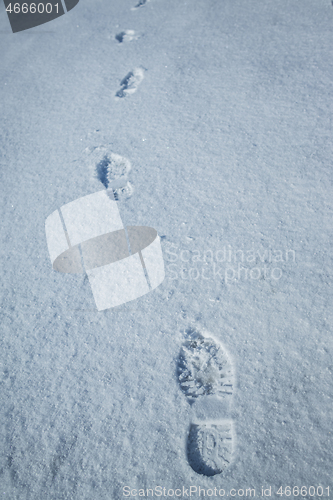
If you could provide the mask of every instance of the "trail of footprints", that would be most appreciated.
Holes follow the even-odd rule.
[[[131,71],[121,80],[120,85],[120,89],[116,93],[116,98],[123,98],[135,93],[138,87],[142,81],[144,77],[145,69],[142,67],[137,67]],[[116,35],[115,38],[119,43],[129,42],[138,38],[135,34],[135,30],[124,30]],[[145,5],[151,0],[139,0],[138,3],[130,10],[135,10]]]
[[[187,338],[182,346],[177,365],[179,384],[186,397],[192,402],[205,396],[207,404],[209,398],[215,402],[221,400],[230,403],[233,386],[233,366],[224,348],[210,336],[205,335],[191,328],[187,333]],[[233,440],[233,422],[229,419],[216,421],[198,422],[191,424],[187,440],[187,455],[188,461],[194,471],[207,476],[211,476],[221,473],[232,463],[234,451]]]
[[[194,329],[189,329],[178,359],[177,370],[180,387],[190,402],[196,402],[204,398],[208,404],[208,397],[213,401],[223,401],[230,404],[233,388],[233,382],[234,376],[232,363],[225,349],[207,333],[203,334]],[[190,465],[195,472],[208,476],[212,476],[223,472],[233,462],[234,452],[233,423],[230,418],[216,421],[209,420],[191,423],[187,438],[187,458]],[[128,179],[131,169],[131,165],[128,159],[114,153],[104,146],[99,147],[88,150],[90,164],[94,165],[95,173],[97,177],[117,201],[131,196],[134,188]],[[120,82],[120,88],[116,94],[116,98],[123,98],[135,93],[144,78],[145,71],[144,67],[137,67],[128,73]],[[116,35],[115,39],[120,43],[129,42],[138,38],[133,30],[124,30]],[[142,7],[150,0],[140,0],[132,10]]]
[[[131,197],[133,192],[133,186],[128,178],[131,168],[129,160],[119,155],[114,153],[104,146],[100,146],[93,148],[87,148],[86,152],[88,155],[88,165],[93,167],[96,176],[105,187],[110,196],[117,201]],[[120,81],[120,88],[116,93],[116,98],[123,98],[135,93],[145,76],[145,68],[138,66],[131,71]],[[115,35],[115,39],[120,43],[129,42],[138,38],[134,30],[124,30]],[[149,0],[140,0],[132,10],[144,6]]]

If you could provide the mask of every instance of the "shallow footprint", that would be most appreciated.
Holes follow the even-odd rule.
[[[232,363],[224,348],[218,342],[208,335],[204,335],[196,330],[191,329],[187,331],[188,336],[183,345],[178,360],[178,376],[181,389],[192,402],[202,397],[207,403],[206,408],[209,413],[210,402],[212,406],[216,412],[216,402],[222,399],[229,400],[232,394],[233,384],[233,368]],[[211,422],[191,423],[187,444],[187,453],[188,461],[194,471],[198,473],[210,476],[220,473],[231,464],[233,456],[233,422],[228,419]]]
[[[119,43],[128,42],[135,40],[138,38],[135,34],[135,31],[133,30],[124,30],[116,35],[115,38]]]
[[[131,169],[131,165],[128,159],[119,155],[111,152],[109,155],[105,155],[101,161],[96,166],[96,171],[97,175],[106,188],[112,190],[115,200],[119,200],[125,198],[129,198],[133,192],[133,186],[128,180],[128,176]]]
[[[88,166],[95,171],[95,175],[108,191],[112,191],[114,199],[119,200],[129,198],[132,194],[134,190],[132,183],[128,179],[131,169],[131,164],[128,159],[118,154],[114,153],[106,146],[101,146],[86,150]]]
[[[144,77],[144,73],[145,71],[143,67],[138,67],[129,72],[123,79],[120,83],[121,87],[116,94],[116,97],[123,98],[136,92],[137,89]]]
[[[134,10],[143,6],[148,2],[151,0],[139,0],[139,2],[130,10]]]

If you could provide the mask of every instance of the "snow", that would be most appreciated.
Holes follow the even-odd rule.
[[[82,1],[72,11],[50,23],[13,35],[2,3],[0,7],[1,68],[0,72],[1,112],[0,135],[1,222],[0,243],[1,302],[0,401],[0,497],[6,500],[119,499],[132,489],[197,487],[229,490],[255,488],[257,496],[271,486],[274,499],[280,486],[320,486],[332,488],[332,254],[332,75],[333,9],[330,0],[220,0]],[[98,159],[88,154],[97,150],[131,164],[129,189],[117,199],[123,225],[154,227],[161,237],[167,278],[156,290],[118,307],[98,313],[86,276],[53,272],[48,252],[44,226],[46,218],[61,206],[104,188],[98,176]],[[211,400],[188,401],[179,384],[177,362],[189,328],[209,333],[225,350],[232,361],[235,380],[231,406],[210,407]],[[188,431],[196,421],[209,422],[213,414],[234,423],[234,457],[232,465],[215,476],[198,475],[188,463],[186,452]],[[123,32],[130,37],[121,42],[117,36]]]

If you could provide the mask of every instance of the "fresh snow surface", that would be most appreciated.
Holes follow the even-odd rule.
[[[225,497],[240,496],[250,487],[261,498],[262,486],[272,498],[287,498],[285,487],[307,487],[298,498],[319,498],[323,488],[323,499],[333,495],[332,396],[332,214],[333,8],[330,0],[82,0],[72,11],[50,23],[12,35],[2,1],[0,8],[0,104],[1,257],[0,406],[0,498],[6,500],[116,500],[142,494],[199,498],[225,490]],[[44,229],[45,219],[63,205],[104,188],[103,179],[112,184],[124,225],[155,227],[161,238],[167,278],[155,291],[118,307],[98,313],[86,276],[56,273],[51,266]],[[194,399],[181,379],[184,361],[195,384],[204,388]],[[219,398],[219,376],[225,369],[224,358],[230,373],[230,395]],[[188,360],[180,359],[185,345],[192,345]],[[216,449],[215,438],[225,445],[225,452]],[[276,494],[281,485],[286,495]]]

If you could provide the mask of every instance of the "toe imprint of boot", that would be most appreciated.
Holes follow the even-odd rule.
[[[178,375],[181,388],[186,396],[194,398],[204,395],[215,394],[222,397],[232,393],[232,365],[227,355],[220,345],[219,345],[211,338],[206,338],[200,335],[195,339],[187,340],[183,346],[179,357],[178,366]]]

